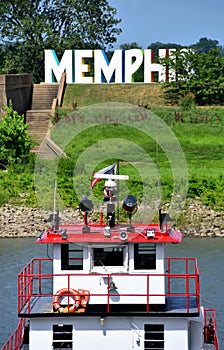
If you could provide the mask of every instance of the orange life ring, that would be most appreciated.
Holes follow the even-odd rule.
[[[80,304],[80,296],[78,292],[76,290],[72,289],[63,288],[58,291],[54,297],[53,302],[53,306],[56,311],[63,312],[66,308],[66,312],[71,313],[75,311],[76,311]],[[69,304],[65,309],[60,303],[60,298],[64,297],[62,296],[66,296],[71,298],[74,299],[74,303],[73,304],[69,306]]]
[[[79,307],[80,312],[85,312],[87,306],[88,300],[89,302],[90,292],[88,290],[78,289],[78,291],[80,295],[80,309]]]

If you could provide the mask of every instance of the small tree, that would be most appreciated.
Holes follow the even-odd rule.
[[[4,114],[0,123],[0,163],[5,166],[13,164],[23,164],[28,162],[31,153],[30,152],[34,144],[31,137],[28,132],[29,125],[24,123],[24,115],[20,116],[17,111],[13,110],[13,105],[11,100],[8,106],[4,106],[6,114]]]
[[[174,52],[169,58],[161,59],[161,63],[170,69],[170,68],[174,70],[176,75],[175,80],[165,83],[164,86],[166,90],[167,99],[176,103],[186,96],[190,94],[194,96],[195,102],[198,105],[223,105],[224,97],[224,57],[221,56],[218,49],[213,49],[208,52],[210,53],[198,52],[192,49],[185,49],[187,50]]]

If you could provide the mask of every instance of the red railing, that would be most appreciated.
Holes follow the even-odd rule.
[[[214,344],[216,350],[219,350],[219,346],[216,328],[216,310],[213,308],[205,308],[204,311],[204,340],[205,344]]]
[[[183,289],[183,293],[186,297],[186,309],[189,310],[189,296],[195,296],[198,310],[199,313],[200,307],[200,289],[199,276],[199,272],[197,264],[197,260],[194,258],[185,258],[173,257],[166,259],[167,265],[167,281],[168,279],[167,288],[167,294],[165,295],[171,296],[169,295],[176,296],[181,296],[178,293],[172,292],[173,288],[171,288],[173,282],[174,288],[178,287],[176,285],[177,280],[180,280],[179,284],[181,284]],[[176,273],[177,268],[183,272],[181,273]],[[195,285],[193,286],[194,292],[191,292],[192,288],[192,281]]]
[[[24,337],[24,332],[26,324],[26,319],[24,318],[25,319],[20,319],[20,320],[16,329],[13,333],[5,343],[1,349],[2,350],[20,350],[23,343]]]
[[[49,274],[41,272],[47,269],[43,267],[44,263],[48,263],[54,261],[49,258],[37,258],[31,260],[21,271],[18,276],[18,314],[26,304],[28,308],[27,313],[30,314],[30,301],[32,296],[40,296],[44,295],[47,296],[47,294],[42,292],[42,285],[44,280],[52,280],[54,274],[50,273]],[[35,285],[35,293],[34,290],[34,282],[36,282]],[[52,295],[51,291],[48,295]]]
[[[199,274],[196,259],[192,258],[166,258],[167,264],[166,268],[168,273],[162,274],[143,274],[139,273],[129,274],[122,274],[122,277],[128,276],[129,278],[142,277],[146,279],[146,290],[142,293],[123,293],[125,294],[119,293],[119,297],[135,297],[137,298],[146,297],[146,312],[150,312],[150,297],[184,297],[186,301],[185,309],[188,314],[190,310],[190,301],[192,297],[196,301],[195,305],[198,313],[200,312],[199,287]],[[99,274],[90,273],[89,275],[78,273],[75,270],[68,274],[62,274],[42,273],[47,269],[43,268],[43,264],[50,261],[52,259],[33,259],[21,272],[18,277],[18,313],[30,314],[31,310],[31,298],[36,297],[54,297],[53,292],[53,279],[59,277],[66,277],[67,281],[67,285],[62,286],[69,289],[71,285],[71,278],[77,277],[88,278],[99,277]],[[150,293],[150,287],[153,279],[163,277],[165,280],[165,294],[154,294]],[[114,274],[102,274],[101,276],[108,279],[108,288],[106,294],[98,294],[90,293],[90,296],[95,297],[107,297],[107,311],[110,312],[110,297],[115,295],[109,288],[109,281],[120,274]],[[181,268],[182,272],[177,272]],[[68,297],[72,297],[70,294]]]

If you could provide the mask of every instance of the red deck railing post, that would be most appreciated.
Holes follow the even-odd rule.
[[[171,285],[170,283],[171,279],[170,275],[171,271],[171,260],[169,257],[167,260],[168,265],[167,263],[167,266],[168,280],[167,284],[168,282],[168,293],[170,296],[171,290]]]
[[[26,267],[24,268],[23,277],[23,303],[22,307],[25,305],[27,297],[27,294],[26,287],[27,289],[26,284]]]
[[[199,274],[198,268],[195,262],[196,277],[197,275],[196,282],[196,288],[197,298],[197,302],[198,312],[200,312],[200,289]]]
[[[147,299],[146,312],[149,312],[150,307],[149,306],[149,275],[145,276],[147,277]]]
[[[185,260],[186,266],[185,276],[186,280],[186,309],[188,314],[189,312],[189,260],[187,260],[189,259]]]
[[[28,314],[30,314],[31,308],[31,297],[32,293],[31,286],[31,278],[30,271],[31,273],[30,268],[30,263],[28,266],[28,274],[27,278],[28,284]]]
[[[100,210],[100,226],[104,225],[103,224],[103,212],[104,211]]]
[[[107,278],[108,282],[106,283],[108,283],[107,290],[107,312],[110,312],[110,276],[108,273]]]
[[[39,289],[38,293],[41,294],[42,292],[42,281],[41,276],[42,272],[42,268],[41,261],[43,261],[39,259],[38,262],[38,279],[39,283],[38,287]]]
[[[18,309],[17,310],[19,315],[20,309],[20,305],[21,301],[20,300],[21,296],[20,281],[20,275],[19,273],[17,281],[18,295],[18,306],[17,304]]]
[[[69,312],[70,298],[71,294],[70,293],[70,274],[68,274],[68,283],[67,281],[68,285],[68,312]]]

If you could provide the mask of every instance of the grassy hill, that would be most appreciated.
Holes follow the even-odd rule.
[[[70,113],[75,107],[79,113],[82,107],[105,102],[122,102],[129,103],[144,107],[155,114],[164,121],[176,136],[180,143],[186,158],[189,176],[189,188],[188,197],[199,198],[205,204],[220,208],[224,208],[224,168],[223,164],[224,144],[224,107],[210,107],[198,108],[194,105],[172,106],[167,106],[165,101],[161,84],[156,83],[154,84],[127,84],[72,85],[68,85],[65,94],[62,112]],[[82,134],[79,139],[66,146],[66,151],[75,163],[77,158],[85,149],[98,140],[105,134],[105,130],[96,132],[95,130],[86,135]],[[170,167],[165,156],[160,152],[159,157],[160,173],[165,189],[164,198],[170,198],[172,189]],[[111,130],[110,135],[118,135],[128,138],[125,130],[120,131],[116,128],[115,130]],[[145,140],[144,135],[139,137],[139,145],[150,144],[149,140]],[[156,162],[155,146],[150,145],[150,155]],[[65,134],[61,131],[58,136],[64,140],[71,125],[64,130]],[[136,134],[128,137],[136,141]],[[72,123],[68,120],[68,124]]]
[[[63,110],[72,110],[75,104],[79,108],[85,106],[98,103],[109,102],[120,102],[131,103],[137,105],[153,107],[158,107],[165,106],[165,102],[163,94],[162,85],[157,83],[148,84],[136,83],[134,84],[83,84],[75,85],[73,84],[67,85],[64,97],[63,104]]]
[[[54,141],[59,137],[63,142],[68,136],[68,132],[77,127],[76,122],[80,116],[81,108],[99,103],[124,102],[144,107],[143,110],[152,112],[164,121],[179,141],[186,158],[189,176],[189,184],[188,197],[200,199],[203,203],[216,208],[224,209],[224,164],[223,160],[224,148],[224,108],[213,107],[203,108],[197,108],[193,105],[177,106],[172,107],[166,105],[161,84],[138,84],[92,84],[68,85],[65,92],[63,106],[59,110],[60,116],[73,114],[73,118],[66,118],[64,131],[55,127]],[[133,140],[141,147],[147,150],[154,163],[158,162],[161,179],[163,186],[163,202],[168,201],[172,195],[172,170],[165,154],[162,150],[157,155],[155,142],[150,141],[141,133],[137,135],[133,131],[128,132],[128,128],[120,129],[114,123],[109,131],[106,115],[105,116],[105,125],[97,130],[90,129],[87,133],[83,132],[76,138],[66,145],[66,152],[70,158],[60,162],[58,170],[58,183],[66,206],[77,206],[77,199],[74,195],[74,167],[77,160],[91,145],[105,138],[105,133],[118,137]],[[22,204],[32,206],[37,205],[35,192],[33,186],[34,163],[16,168],[8,169],[7,173],[0,170],[0,204],[7,203]],[[141,195],[142,189],[141,180],[136,172],[124,163],[124,170],[128,170],[133,173],[133,180],[131,184]],[[106,164],[98,164],[98,168],[108,165],[109,160]],[[150,121],[145,120],[146,124],[150,126]],[[46,190],[46,199],[50,195]],[[84,176],[80,176],[81,183]],[[102,187],[98,191],[102,194]],[[52,179],[49,175],[49,184]],[[136,162],[138,161],[136,154]]]

